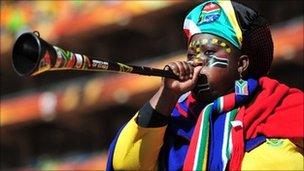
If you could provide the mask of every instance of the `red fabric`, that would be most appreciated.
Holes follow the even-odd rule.
[[[304,138],[303,117],[303,92],[297,89],[290,88],[285,85],[267,77],[263,77],[258,81],[262,89],[248,106],[241,107],[235,119],[243,122],[243,127],[237,127],[232,129],[233,148],[229,168],[231,170],[241,170],[241,164],[244,154],[244,141],[255,137],[259,134],[263,134],[267,137],[278,138]]]
[[[183,170],[191,170],[193,169],[194,161],[195,160],[191,160],[189,159],[193,159],[195,158],[196,146],[191,144],[197,144],[198,138],[195,138],[193,141],[191,138],[191,140],[186,157],[184,161],[188,161],[186,162],[184,162]],[[202,114],[200,114],[198,119],[198,123],[196,124],[199,126],[196,126],[194,131],[192,137],[199,137],[199,135],[200,131],[199,131],[201,128],[202,117],[203,117]]]
[[[236,94],[233,93],[229,94],[223,97],[224,99],[224,105],[223,109],[233,109],[235,105],[235,95]]]
[[[187,38],[188,38],[188,43],[190,40],[190,30],[188,29],[184,29],[184,32]]]

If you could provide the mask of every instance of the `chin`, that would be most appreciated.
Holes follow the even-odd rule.
[[[197,100],[202,101],[208,103],[214,102],[213,101],[217,98],[221,96],[216,92],[215,92],[211,86],[208,87],[210,88],[200,89],[199,87],[195,87],[192,91],[193,94],[196,99]]]

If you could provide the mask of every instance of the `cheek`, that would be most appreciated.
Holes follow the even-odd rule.
[[[202,69],[201,73],[207,75],[209,84],[211,85],[214,91],[216,91],[216,93],[222,95],[226,93],[233,86],[234,82],[234,77],[231,71],[227,68],[222,68],[212,67],[210,69],[209,67]]]
[[[216,55],[221,58],[224,58],[229,59],[230,55],[226,52],[224,51],[226,50],[221,50],[217,52]]]
[[[212,67],[204,67],[201,71],[201,73],[207,75],[208,79],[208,82],[222,82],[224,80],[230,79],[230,74],[231,76],[229,68]]]
[[[208,67],[213,68],[213,67],[224,68],[224,69],[226,68],[230,68],[230,62],[229,58],[230,56],[226,53],[222,51],[219,51],[213,55],[208,56],[210,57],[208,63]]]
[[[213,68],[209,68],[208,73],[210,77],[211,80],[215,82],[226,82],[224,81],[231,78],[230,75],[231,75],[228,68],[224,68],[212,67]]]

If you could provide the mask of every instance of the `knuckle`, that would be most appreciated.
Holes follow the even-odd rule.
[[[176,68],[176,64],[172,63],[169,63],[168,66],[172,69]]]

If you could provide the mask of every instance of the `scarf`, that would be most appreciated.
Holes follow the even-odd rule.
[[[241,170],[241,164],[244,154],[244,142],[259,135],[263,135],[269,138],[303,138],[304,136],[303,97],[303,92],[297,89],[287,87],[287,86],[267,77],[263,77],[259,79],[259,83],[261,90],[257,96],[251,104],[247,104],[241,107],[237,115],[235,120],[239,120],[243,122],[243,126],[238,129],[232,129],[233,148],[229,166],[229,170]]]
[[[291,138],[304,137],[303,124],[303,93],[296,89],[291,89],[286,86],[266,77],[264,77],[257,81],[253,79],[248,79],[249,96],[245,96],[237,95],[233,93],[220,97],[213,102],[205,106],[199,114],[185,159],[184,163],[183,170],[225,170],[229,167],[229,170],[240,170],[242,161],[244,154],[244,142],[259,135],[265,135],[266,137],[283,138]],[[260,91],[255,97],[255,92],[260,86]],[[193,98],[188,98],[192,100],[191,104],[193,104]],[[253,101],[249,100],[255,98]]]
[[[258,84],[256,80],[252,79],[248,79],[247,82],[248,82],[249,94],[248,96],[241,95],[237,95],[233,93],[220,97],[213,102],[207,105],[201,112],[197,121],[186,157],[184,166],[184,170],[206,170],[208,167],[211,170],[225,170],[232,151],[231,127],[233,126],[237,127],[242,125],[239,121],[234,121],[237,111],[237,107],[246,102],[254,93],[256,89]]]
[[[226,119],[230,121],[231,125],[229,137],[228,141],[219,141],[213,138],[218,132],[210,133],[210,141],[205,141],[209,152],[201,158],[197,157],[199,159],[197,162],[205,161],[205,166],[212,157],[213,165],[206,168],[209,170],[223,170],[223,166],[230,170],[241,170],[241,164],[244,154],[245,148],[245,144],[263,135],[268,138],[304,138],[303,121],[303,92],[297,89],[290,88],[267,77],[263,77],[258,80],[259,86],[258,91],[254,94],[250,93],[255,97],[249,97],[247,101],[243,104],[238,105],[234,103],[237,101],[232,94],[222,97],[223,103],[214,102],[213,105],[223,104],[223,108],[231,108],[231,112],[223,112],[220,114],[213,113],[211,123],[209,128],[211,132],[218,129],[211,128],[220,125],[224,125],[224,121],[223,116],[227,115]],[[206,104],[202,104],[193,97],[190,92],[180,98],[172,114],[172,120],[168,126],[162,149],[159,155],[159,170],[180,170],[183,166],[185,170],[193,170],[193,164],[194,159],[189,157],[194,154],[193,144],[199,142],[197,130],[200,125],[198,120],[202,120],[203,115],[201,111],[206,108]],[[219,152],[212,152],[209,149],[214,149],[219,143],[214,142],[223,142],[223,147],[229,147],[226,153],[228,164],[225,162],[220,163],[217,161],[224,159],[223,155],[214,155]],[[108,154],[107,170],[113,170],[112,164],[113,154],[116,142],[120,132],[120,130],[115,138],[112,142]],[[231,107],[233,104],[240,107]],[[235,113],[236,108],[238,109],[235,117]],[[221,128],[217,131],[223,132]],[[219,97],[218,102],[221,101]],[[217,138],[221,138],[219,135]]]

